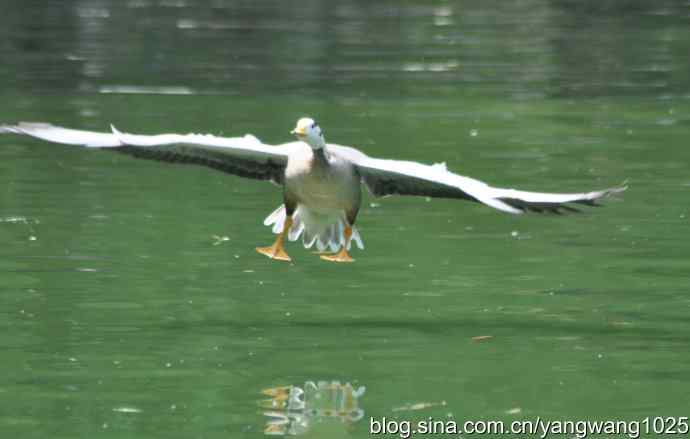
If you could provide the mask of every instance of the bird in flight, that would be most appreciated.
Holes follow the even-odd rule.
[[[583,193],[542,193],[492,187],[482,181],[449,172],[444,163],[427,165],[415,162],[373,158],[352,147],[326,143],[323,132],[313,119],[304,117],[298,120],[292,132],[298,140],[278,145],[264,144],[252,135],[231,138],[196,134],[141,135],[122,133],[111,126],[111,132],[94,132],[65,128],[43,123],[20,123],[16,125],[0,125],[0,132],[26,135],[51,142],[112,150],[143,158],[167,162],[197,164],[242,177],[270,181],[283,188],[283,204],[265,218],[264,223],[278,236],[273,244],[256,250],[274,260],[291,261],[284,247],[286,239],[294,242],[301,237],[305,248],[316,247],[324,260],[336,262],[353,262],[349,252],[353,241],[362,250],[363,243],[355,225],[361,202],[361,186],[365,185],[374,196],[405,195],[459,199],[478,202],[508,213],[519,214],[526,212],[557,213],[578,211],[573,204],[594,206],[600,198],[625,190],[625,186]]]

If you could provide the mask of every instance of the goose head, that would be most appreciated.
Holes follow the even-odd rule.
[[[306,117],[303,117],[298,120],[295,127],[290,133],[293,134],[300,140],[308,144],[313,149],[319,149],[325,147],[325,141],[323,133],[321,129],[314,119]]]

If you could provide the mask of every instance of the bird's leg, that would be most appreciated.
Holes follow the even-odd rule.
[[[345,241],[339,252],[332,255],[321,255],[320,258],[324,260],[335,262],[354,262],[354,260],[349,254],[347,250],[348,245],[350,241],[352,234],[352,229],[350,225],[346,225],[344,232],[345,237]]]
[[[284,261],[291,261],[291,259],[284,249],[284,241],[293,222],[292,216],[286,216],[286,217],[282,232],[279,234],[274,244],[268,247],[256,247],[257,252],[263,254],[272,259]]]

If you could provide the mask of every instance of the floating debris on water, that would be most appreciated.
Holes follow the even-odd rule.
[[[479,335],[481,336],[476,336],[472,337],[472,340],[476,342],[478,342],[488,340],[494,338],[494,336],[490,335]]]
[[[124,85],[112,85],[110,86],[101,86],[97,92],[101,94],[137,94],[160,95],[190,95],[195,94],[195,91],[187,87],[179,86],[146,86]]]
[[[519,240],[531,239],[531,235],[527,233],[527,234],[520,233],[519,231],[515,230],[514,229],[511,233],[511,237],[515,238]]]
[[[216,246],[222,244],[222,243],[230,240],[231,239],[227,236],[224,236],[212,235],[212,237],[214,240],[213,244],[212,245]]]
[[[141,413],[142,411],[141,409],[134,407],[122,406],[124,407],[117,407],[112,409],[113,412],[126,413]]]
[[[408,297],[444,297],[446,293],[431,291],[407,291],[409,292],[405,292],[401,295]]]
[[[402,70],[406,72],[444,72],[457,69],[460,65],[458,61],[454,60],[450,60],[445,62],[423,63],[407,63],[402,66]]]
[[[3,217],[5,218],[0,217],[0,223],[9,223],[30,224],[40,224],[40,220],[36,219],[34,219],[18,216],[10,216],[6,217]]]
[[[445,400],[438,402],[424,402],[408,404],[403,406],[393,408],[392,410],[393,412],[404,411],[411,411],[422,410],[428,408],[442,406],[446,406],[447,402]]]

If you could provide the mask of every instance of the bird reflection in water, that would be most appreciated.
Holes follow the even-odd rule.
[[[292,385],[265,389],[261,392],[271,398],[261,401],[260,406],[267,410],[262,413],[268,417],[264,430],[265,435],[298,435],[306,433],[316,423],[336,419],[346,424],[351,424],[361,420],[365,413],[359,406],[359,398],[363,396],[366,390],[364,386],[354,387],[349,383],[342,384],[337,381],[320,381],[316,383],[312,381],[306,381],[302,387]]]

